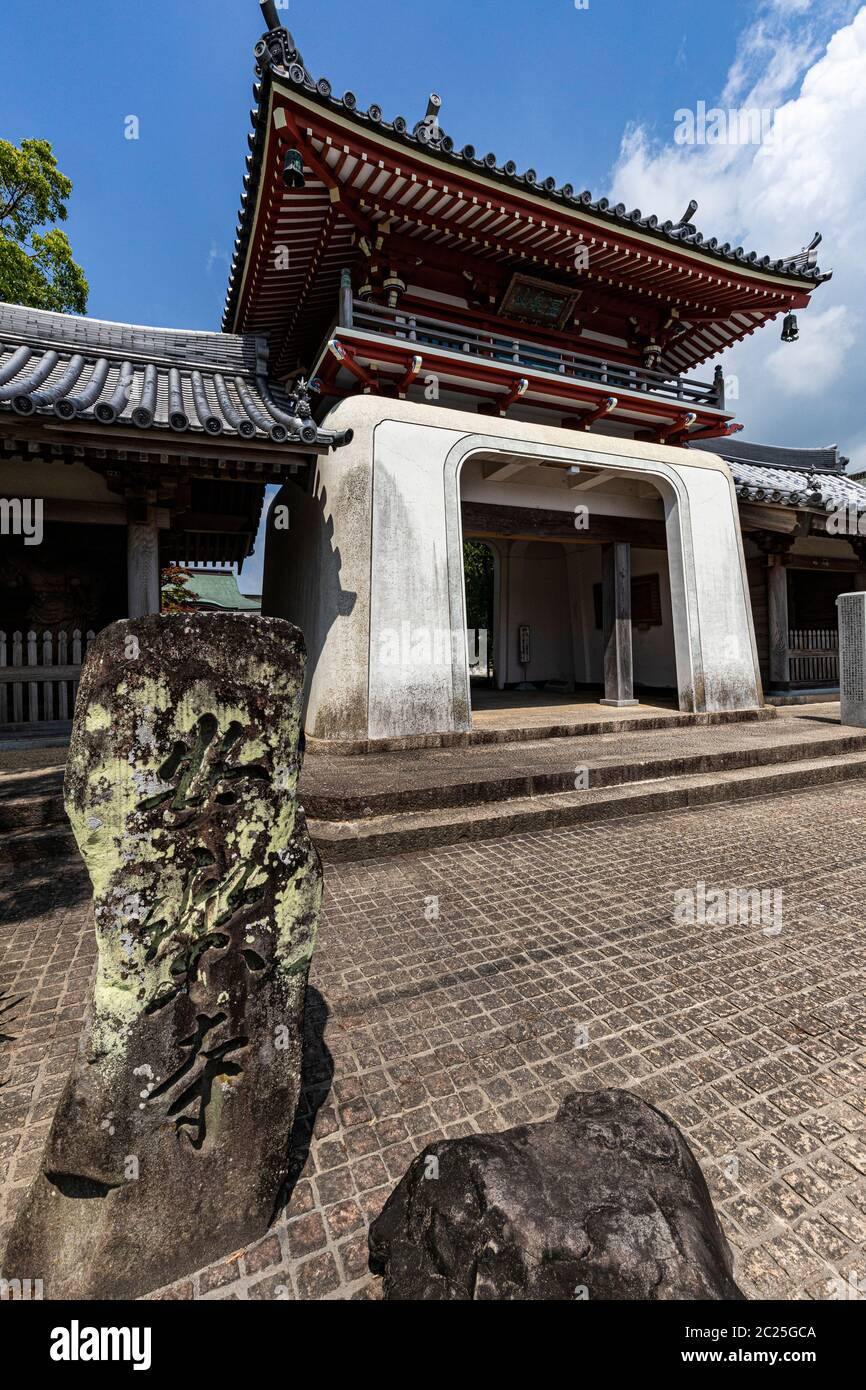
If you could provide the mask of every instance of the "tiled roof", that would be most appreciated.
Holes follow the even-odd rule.
[[[190,601],[222,610],[249,612],[261,612],[261,599],[250,598],[240,592],[235,573],[216,570],[188,570],[184,591]]]
[[[339,446],[346,438],[317,429],[305,392],[288,395],[267,377],[267,342],[257,336],[175,330],[114,323],[0,303],[0,412],[35,418],[51,415],[67,420],[84,420],[139,429],[220,436],[251,443],[304,447]]]
[[[693,446],[721,455],[729,461],[736,461],[761,467],[790,468],[800,472],[819,471],[837,473],[843,472],[848,460],[840,454],[838,445],[831,445],[820,448],[791,448],[780,446],[759,444],[740,439],[731,438],[713,441],[697,441]]]
[[[577,191],[568,183],[560,185],[554,177],[540,177],[533,168],[520,174],[514,160],[501,163],[494,153],[480,155],[471,144],[459,149],[431,117],[413,124],[400,115],[387,122],[379,105],[361,109],[352,91],[336,96],[327,78],[313,79],[290,32],[282,27],[269,30],[255,47],[257,74],[264,80],[253,89],[258,108],[252,112],[254,129],[249,138],[252,152],[248,160],[224,322],[231,323],[241,283],[236,269],[241,265],[253,226],[256,201],[254,194],[263,147],[262,134],[266,123],[260,118],[267,106],[268,82],[273,75],[325,109],[338,112],[360,126],[377,131],[390,140],[438,158],[447,166],[477,172],[504,185],[590,214],[609,224],[648,235],[671,246],[692,249],[728,264],[756,269],[766,274],[803,280],[804,284],[815,285],[832,277],[818,268],[813,248],[778,259],[723,242],[714,237],[705,238],[690,220],[675,223],[621,204],[612,205],[607,198],[594,199],[589,191]]]
[[[794,449],[725,439],[697,442],[689,446],[720,455],[730,466],[738,497],[743,501],[790,507],[800,507],[831,513],[850,505],[866,511],[866,486],[844,472],[845,459],[840,456],[836,445],[821,449]]]

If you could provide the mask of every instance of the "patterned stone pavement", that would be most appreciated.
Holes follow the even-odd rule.
[[[548,1117],[572,1087],[628,1086],[672,1114],[696,1149],[736,1255],[738,1279],[752,1298],[827,1298],[866,1289],[866,975],[863,887],[866,882],[866,784],[854,782],[793,796],[526,835],[328,869],[326,914],[312,978],[303,1110],[295,1136],[297,1171],[288,1206],[265,1239],[160,1295],[164,1297],[287,1299],[378,1297],[378,1284],[366,1271],[366,1228],[413,1157],[430,1140]],[[75,1045],[92,958],[86,881],[78,865],[62,863],[0,887],[0,984],[13,1008],[0,1016],[0,1080],[0,1229],[0,1239],[33,1168]],[[673,894],[703,882],[710,888],[781,891],[781,934],[770,921],[677,923]]]

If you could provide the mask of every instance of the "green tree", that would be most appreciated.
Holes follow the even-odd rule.
[[[0,300],[60,312],[86,312],[89,286],[81,268],[73,259],[67,235],[52,223],[65,221],[68,215],[66,203],[72,191],[72,182],[59,171],[50,143],[44,140],[24,139],[19,148],[0,139]]]
[[[494,558],[490,548],[482,542],[474,541],[464,541],[464,564],[466,588],[467,625],[470,630],[477,629],[489,630],[492,626]]]

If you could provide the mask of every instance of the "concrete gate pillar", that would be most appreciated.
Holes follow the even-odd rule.
[[[491,417],[480,423],[466,413],[443,407],[363,396],[340,402],[327,417],[328,429],[353,428],[354,440],[344,450],[318,459],[305,518],[308,536],[268,534],[263,611],[295,621],[306,633],[311,655],[306,726],[308,738],[363,747],[374,741],[418,740],[467,732],[472,720],[467,652],[460,477],[469,458],[609,468],[651,482],[660,493],[666,531],[680,709],[698,712],[755,710],[763,703],[736,496],[731,475],[723,460],[705,452],[594,435],[576,436],[560,428]],[[507,559],[503,546],[499,592],[506,593]],[[561,510],[571,511],[573,499],[563,493]],[[500,610],[500,635],[511,626]]]

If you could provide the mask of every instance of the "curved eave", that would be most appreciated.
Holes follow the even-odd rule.
[[[484,159],[448,148],[448,139],[432,144],[395,122],[380,120],[377,107],[361,112],[351,92],[340,98],[334,97],[326,80],[313,83],[299,63],[286,70],[267,67],[256,90],[257,108],[252,112],[253,130],[224,320],[227,331],[237,324],[247,270],[247,255],[262,194],[262,169],[269,135],[275,94],[299,110],[318,114],[355,138],[361,135],[384,153],[411,159],[429,171],[447,172],[477,192],[501,198],[505,190],[529,211],[558,217],[592,235],[616,235],[637,251],[651,247],[677,257],[693,267],[731,275],[785,292],[789,297],[806,295],[831,276],[812,266],[795,266],[788,260],[771,258],[705,238],[691,225],[679,227],[618,205],[612,208],[606,199],[595,201],[587,191],[576,195],[567,185],[559,189],[551,179],[540,183],[530,172],[520,177],[509,165],[500,168],[491,155]]]
[[[797,473],[789,469],[757,468],[728,459],[737,494],[741,501],[775,507],[811,511],[824,516],[833,514],[842,509],[852,506],[859,512],[866,512],[866,486],[842,474],[811,473]]]
[[[125,325],[3,304],[0,308],[0,419],[18,422],[50,420],[71,430],[104,429],[144,438],[153,435],[203,442],[237,453],[265,449],[298,453],[326,450],[343,442],[338,436],[320,431],[298,403],[265,376],[266,344],[255,339]]]

